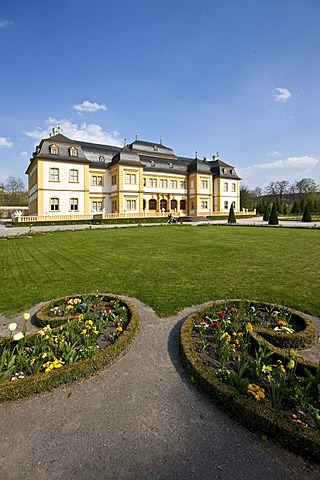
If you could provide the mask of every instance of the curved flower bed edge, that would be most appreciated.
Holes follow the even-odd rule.
[[[200,312],[207,309],[207,306],[191,315],[186,319],[181,328],[180,335],[180,351],[183,363],[192,380],[204,390],[208,394],[216,399],[219,405],[228,411],[234,419],[245,426],[250,428],[254,428],[275,439],[284,447],[297,453],[319,462],[320,441],[319,436],[313,429],[303,429],[292,422],[290,422],[267,405],[258,404],[255,400],[240,394],[235,388],[224,383],[212,373],[209,367],[202,363],[197,354],[192,344],[191,335],[194,323]],[[276,348],[270,344],[258,334],[251,335],[256,341],[263,342],[269,345],[275,353],[280,358],[285,356],[284,350]],[[302,367],[303,365],[316,368],[316,364],[312,362],[300,362]]]
[[[128,348],[139,328],[140,318],[138,313],[134,306],[128,301],[120,296],[115,298],[119,298],[124,302],[130,311],[131,317],[127,327],[114,343],[108,347],[103,349],[92,357],[66,366],[48,373],[41,373],[23,378],[15,382],[5,382],[0,384],[0,401],[14,400],[51,390],[63,384],[82,379],[93,375],[97,373],[105,367],[111,364]],[[4,341],[9,339],[2,338]],[[31,338],[36,335],[30,335]]]

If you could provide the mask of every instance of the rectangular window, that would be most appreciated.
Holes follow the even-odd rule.
[[[112,213],[117,213],[117,200],[113,200],[115,201],[112,201],[111,206]]]
[[[50,168],[50,181],[59,181],[59,169],[57,168]]]
[[[126,200],[126,210],[129,211],[136,210],[136,200]]]
[[[170,188],[177,188],[177,181],[175,180],[170,180]]]
[[[226,181],[224,184],[224,192],[228,192],[228,184]]]
[[[191,180],[191,189],[194,189],[194,180]]]
[[[160,186],[159,184],[160,188],[167,188],[167,180],[165,179],[161,179],[159,180]]]
[[[101,212],[102,210],[102,201],[92,201],[92,211],[97,212]]]
[[[129,174],[127,173],[125,177],[125,183],[128,184],[136,184],[136,174]]]
[[[151,179],[150,177],[149,182],[149,187],[157,187],[157,180],[155,179]]]
[[[78,170],[74,169],[71,169],[70,171],[69,178],[69,182],[76,183],[78,182]]]
[[[201,183],[201,188],[206,189],[208,188],[208,181],[206,180],[202,180]]]
[[[78,199],[76,198],[71,198],[70,201],[70,210],[73,211],[78,211]]]
[[[113,186],[117,184],[117,177],[116,175],[112,175],[111,180],[111,185]]]
[[[59,211],[59,199],[57,198],[51,198],[50,201],[50,211]]]
[[[194,210],[194,201],[191,201],[191,210]]]
[[[186,182],[184,181],[180,181],[180,188],[185,189],[186,187]]]
[[[103,182],[102,176],[96,175],[92,175],[92,185],[95,186],[102,186]]]
[[[228,201],[225,201],[224,204],[224,210],[228,210]]]
[[[208,202],[206,201],[201,201],[201,209],[203,210],[207,210],[208,208]]]
[[[236,184],[234,183],[232,183],[232,192],[236,192]]]

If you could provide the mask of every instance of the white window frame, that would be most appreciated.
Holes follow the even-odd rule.
[[[127,184],[136,185],[136,174],[134,173],[126,173],[125,176],[125,183]]]
[[[51,167],[49,173],[49,181],[54,182],[59,182],[60,180],[60,173],[59,168],[55,167]]]
[[[53,212],[59,211],[59,206],[60,202],[58,197],[51,197],[50,200],[50,211]]]
[[[70,211],[73,212],[78,212],[79,210],[79,199],[75,197],[71,197],[73,198],[70,198],[69,207],[70,205]]]
[[[126,210],[129,211],[136,211],[136,207],[137,203],[136,199],[126,199]]]
[[[69,183],[79,183],[79,171],[76,169],[70,169],[69,174]]]

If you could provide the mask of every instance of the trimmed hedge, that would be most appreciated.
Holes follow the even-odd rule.
[[[84,378],[95,374],[108,365],[112,364],[118,356],[126,350],[132,342],[134,337],[138,330],[140,319],[137,311],[131,303],[122,300],[120,297],[113,297],[121,300],[127,307],[129,311],[129,322],[126,328],[113,344],[106,348],[102,349],[92,357],[74,363],[48,373],[40,373],[35,375],[31,375],[13,382],[8,381],[0,384],[0,401],[15,400],[50,390],[64,384]],[[28,336],[31,342],[35,338],[37,334]],[[9,339],[2,339],[4,341]]]
[[[191,335],[193,327],[198,318],[199,313],[209,309],[207,307],[187,317],[181,328],[180,337],[180,351],[185,368],[197,384],[206,392],[215,398],[222,407],[226,408],[229,413],[240,423],[247,427],[257,429],[275,439],[283,446],[318,462],[319,462],[320,440],[320,435],[316,430],[309,428],[302,428],[295,423],[290,421],[267,404],[263,402],[259,403],[251,398],[239,393],[235,388],[224,383],[211,371],[209,367],[202,363],[193,346]],[[258,342],[261,338],[264,343],[270,346],[271,350],[280,355],[284,355],[283,349],[275,349],[273,345],[269,344],[261,337],[253,332],[253,337]],[[314,368],[316,364],[312,364]]]

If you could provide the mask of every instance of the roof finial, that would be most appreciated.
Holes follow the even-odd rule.
[[[126,145],[127,139],[125,137],[124,140],[124,148]]]
[[[160,145],[162,145],[162,137],[160,135]]]
[[[198,157],[198,153],[199,152],[195,151],[195,156],[196,160]]]
[[[136,132],[135,136],[135,140],[136,142],[138,138],[138,134]]]

